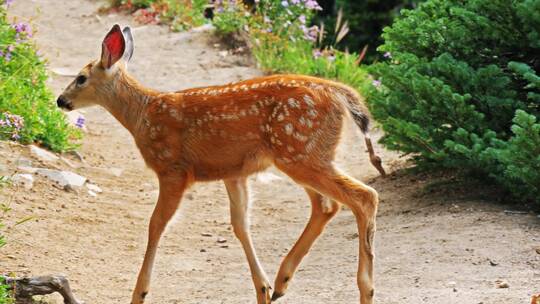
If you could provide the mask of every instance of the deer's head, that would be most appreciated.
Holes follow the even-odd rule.
[[[118,74],[123,72],[133,53],[133,39],[130,28],[126,27],[122,30],[118,24],[115,24],[105,37],[102,43],[102,50],[101,59],[93,61],[86,65],[58,98],[57,103],[58,107],[68,110],[72,110],[98,104],[101,104],[103,98],[112,95],[107,90],[114,90],[116,81]]]

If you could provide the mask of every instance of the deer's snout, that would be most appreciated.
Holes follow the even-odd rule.
[[[61,95],[60,95],[57,100],[57,106],[60,108],[70,110],[70,111],[73,110],[73,106],[66,98]]]

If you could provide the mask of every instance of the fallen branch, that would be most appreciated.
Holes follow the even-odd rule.
[[[43,276],[28,278],[15,278],[0,276],[3,280],[14,292],[16,303],[23,304],[32,304],[32,296],[50,294],[56,292],[60,293],[63,296],[65,304],[82,304],[74,296],[72,292],[67,279],[64,276],[58,275],[56,276]]]

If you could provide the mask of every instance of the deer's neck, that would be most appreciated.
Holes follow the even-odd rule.
[[[155,97],[160,93],[139,84],[135,79],[124,73],[119,73],[114,77],[118,77],[112,83],[113,87],[104,92],[107,97],[104,102],[104,106],[125,128],[129,130],[132,135],[136,135],[143,126],[143,114],[147,106],[151,101]]]

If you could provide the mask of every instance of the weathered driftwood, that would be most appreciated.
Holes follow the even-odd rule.
[[[44,295],[56,292],[60,293],[63,296],[65,304],[82,304],[74,296],[69,285],[68,280],[63,276],[57,275],[55,276],[43,276],[28,278],[18,278],[2,277],[5,281],[14,291],[16,303],[21,304],[28,304],[32,303],[32,297],[36,295]]]

